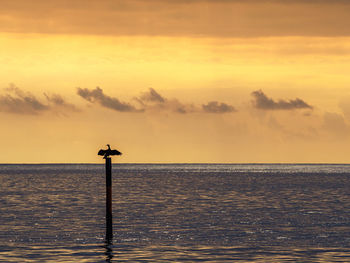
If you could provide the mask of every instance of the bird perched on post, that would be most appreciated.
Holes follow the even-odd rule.
[[[110,145],[108,143],[107,145],[108,149],[106,150],[102,150],[104,149],[99,150],[98,155],[104,156],[103,159],[105,159],[110,156],[117,155],[122,155],[122,153],[117,150],[114,150],[110,149]]]

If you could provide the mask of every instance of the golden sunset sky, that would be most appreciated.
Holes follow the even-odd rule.
[[[241,163],[264,162],[323,162],[350,163],[350,0],[115,0],[0,0],[0,104],[1,146],[0,163],[92,163],[103,162],[96,152],[108,143],[125,154],[114,162],[208,162]]]

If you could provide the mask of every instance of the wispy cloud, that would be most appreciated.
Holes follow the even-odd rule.
[[[75,105],[67,102],[65,100],[61,95],[57,94],[53,94],[49,95],[46,93],[44,93],[44,95],[51,106],[52,109],[53,107],[53,106],[60,109],[64,109],[72,111],[80,111]]]
[[[184,114],[193,112],[197,111],[196,107],[192,104],[184,103],[180,102],[178,99],[174,98],[166,98],[159,93],[154,89],[149,87],[149,91],[143,92],[140,96],[135,98],[137,102],[139,102],[145,110],[150,111],[167,111]]]
[[[0,96],[0,111],[9,113],[29,115],[35,115],[50,111],[60,112],[69,111],[78,111],[77,107],[65,101],[63,97],[57,94],[48,95],[44,93],[46,101],[44,102],[31,93],[23,90],[17,87],[12,83],[9,88],[4,89],[4,94]]]
[[[149,88],[148,92],[143,92],[139,98],[140,101],[145,102],[152,102],[163,103],[167,100],[162,96],[157,92],[157,91],[152,88]]]
[[[281,99],[277,101],[275,101],[271,98],[267,97],[263,92],[262,90],[258,90],[251,93],[254,99],[253,104],[256,108],[264,110],[284,110],[305,109],[313,109],[313,107],[309,105],[309,104],[298,98],[290,100],[285,100]]]
[[[193,103],[185,103],[176,98],[166,98],[154,89],[150,87],[147,92],[142,92],[140,96],[135,97],[129,102],[122,102],[117,98],[106,95],[101,88],[97,87],[95,89],[79,88],[76,90],[78,95],[91,103],[96,103],[106,108],[121,112],[171,112],[185,114],[197,112],[208,113],[225,113],[234,112],[237,110],[232,106],[225,103],[214,101],[202,105],[201,107],[197,106]]]
[[[9,88],[5,89],[6,95],[0,95],[0,111],[5,112],[19,114],[37,114],[41,112],[49,110],[49,106],[44,104],[37,99],[34,95],[28,92],[23,91],[13,85],[12,84]]]
[[[139,112],[143,110],[138,109],[130,104],[125,102],[122,102],[118,99],[104,94],[102,89],[98,87],[94,88],[96,89],[78,88],[77,90],[77,94],[84,99],[92,103],[97,103],[106,108],[108,108],[116,111],[125,112]]]
[[[236,110],[234,107],[228,104],[216,101],[212,101],[199,107],[192,103],[184,103],[175,98],[168,99],[159,94],[157,91],[151,88],[146,92],[145,92],[139,97],[137,99],[146,109],[151,110],[166,110],[178,113],[182,113],[182,114],[198,112],[211,113],[224,113],[235,112]]]
[[[212,101],[202,105],[202,109],[206,112],[211,113],[225,113],[236,112],[237,110],[232,106],[228,104],[216,101]]]

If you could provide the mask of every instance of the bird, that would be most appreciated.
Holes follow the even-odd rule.
[[[106,150],[100,149],[98,153],[98,155],[104,156],[103,159],[105,159],[110,156],[117,155],[122,155],[122,153],[117,150],[113,150],[111,149],[109,144],[107,144],[108,149]]]

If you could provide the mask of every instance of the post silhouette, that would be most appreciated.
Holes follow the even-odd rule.
[[[107,144],[108,149],[106,150],[102,150],[104,149],[99,150],[98,155],[104,156],[106,169],[106,241],[107,245],[108,245],[112,243],[113,235],[113,230],[112,209],[112,164],[111,159],[109,156],[117,155],[121,155],[122,153],[117,150],[111,150],[109,144]]]
[[[105,158],[106,168],[106,238],[109,242],[113,239],[113,235],[112,210],[112,165],[110,156]]]

